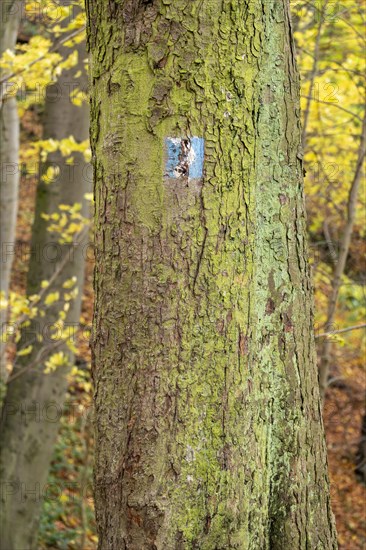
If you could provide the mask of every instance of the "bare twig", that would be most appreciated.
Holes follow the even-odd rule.
[[[340,334],[352,331],[361,329],[366,328],[366,323],[363,324],[357,325],[356,325],[337,330],[329,331],[331,332],[326,332],[319,334],[315,336],[316,339],[324,337],[332,336],[333,335]]]
[[[67,339],[63,338],[45,347],[42,347],[37,354],[34,360],[25,367],[19,370],[15,373],[10,376],[9,377],[6,382],[8,384],[12,382],[20,376],[34,367],[40,362],[47,358],[51,352],[60,347],[66,343]]]
[[[341,106],[337,103],[321,100],[317,98],[315,102],[320,103],[335,107],[349,114],[354,118],[358,119],[360,122],[364,122],[363,121],[362,117],[361,117],[355,113]],[[315,99],[309,96],[303,95],[301,97],[311,100]]]

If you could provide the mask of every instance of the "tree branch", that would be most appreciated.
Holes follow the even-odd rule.
[[[364,323],[364,324],[352,326],[337,330],[323,333],[319,334],[315,336],[316,339],[320,338],[348,332],[361,329],[366,328],[366,323]]]

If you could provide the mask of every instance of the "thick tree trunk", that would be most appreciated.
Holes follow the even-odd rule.
[[[238,2],[167,0],[114,2],[87,0],[92,87],[91,134],[95,166],[96,230],[95,314],[93,339],[96,425],[95,497],[100,550],[245,549],[336,549],[336,537],[330,505],[326,452],[320,406],[313,336],[312,294],[306,252],[300,135],[299,88],[287,3],[283,0],[245,0]]]
[[[0,88],[0,215],[0,225],[1,267],[0,290],[7,301],[8,295],[13,254],[15,243],[15,232],[18,203],[19,168],[19,121],[15,97],[3,97],[3,93],[6,88],[5,82]],[[1,11],[0,18],[0,57],[7,49],[14,50],[21,16],[22,1],[15,1],[4,2],[0,7]],[[7,309],[0,309],[1,336],[0,343],[0,380],[3,384],[7,379],[5,335],[6,331]],[[4,80],[5,76],[0,70],[0,79]]]
[[[2,415],[0,455],[0,467],[2,486],[2,507],[0,515],[1,550],[37,549],[37,538],[39,515],[43,500],[47,496],[46,482],[66,393],[69,368],[61,367],[49,374],[44,374],[44,360],[39,359],[40,350],[51,343],[47,339],[51,333],[51,327],[57,320],[61,304],[54,304],[47,309],[45,317],[37,316],[22,333],[20,348],[33,344],[32,353],[21,360],[15,367],[9,379]],[[88,217],[89,205],[83,196],[90,188],[88,167],[81,153],[73,153],[74,163],[70,167],[60,153],[52,153],[40,172],[44,173],[49,165],[59,166],[60,174],[56,181],[49,183],[40,180],[37,192],[35,218],[32,235],[32,250],[28,278],[28,294],[39,292],[41,280],[49,280],[56,275],[53,291],[62,287],[62,283],[75,275],[79,292],[77,298],[72,301],[64,323],[72,335],[79,323],[86,254],[87,232],[71,246],[58,244],[58,235],[46,231],[48,222],[42,218],[42,213],[51,214],[58,211],[59,204],[83,203],[82,213]],[[78,66],[62,73],[57,83],[48,87],[44,115],[44,137],[58,140],[73,135],[77,143],[88,138],[88,105],[77,107],[70,102],[69,93],[76,84],[86,87],[86,77],[84,65],[86,55],[85,44],[78,46],[79,62]],[[65,351],[72,365],[74,354],[63,344],[56,351]],[[42,342],[37,342],[37,334],[44,337]],[[83,71],[83,76],[74,76],[79,71]],[[65,49],[65,55],[70,53],[70,49]]]

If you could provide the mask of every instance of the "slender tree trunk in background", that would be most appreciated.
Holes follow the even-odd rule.
[[[322,33],[323,26],[328,4],[328,0],[325,0],[321,7],[316,6],[315,8],[317,15],[318,13],[319,20],[315,42],[313,56],[313,63],[312,68],[310,72],[309,79],[310,80],[307,100],[305,108],[303,114],[302,137],[302,141],[303,149],[306,150],[306,144],[308,125],[310,115],[311,107],[311,103],[314,99],[313,95],[314,91],[315,79],[317,75],[318,69],[319,60],[320,52],[320,44]]]
[[[356,458],[356,466],[355,470],[356,474],[363,483],[366,484],[366,412],[363,416],[362,420],[360,438]]]
[[[2,417],[2,426],[0,468],[2,485],[1,538],[0,548],[4,550],[37,549],[37,536],[40,511],[55,442],[59,426],[59,420],[66,395],[68,368],[62,367],[49,374],[44,374],[44,360],[36,360],[45,342],[37,342],[36,335],[41,334],[46,337],[51,332],[50,327],[58,320],[58,312],[61,306],[57,304],[47,308],[45,317],[37,316],[23,332],[20,347],[33,344],[33,351],[16,365],[9,379]],[[47,231],[47,222],[41,217],[42,213],[50,214],[57,211],[60,204],[83,203],[82,213],[88,217],[89,205],[83,196],[90,188],[88,167],[81,153],[73,153],[74,163],[71,167],[59,153],[53,153],[42,168],[44,173],[49,165],[59,165],[60,174],[56,181],[48,184],[40,180],[37,192],[35,217],[32,235],[32,255],[30,261],[27,293],[32,294],[39,291],[41,281],[50,279],[59,271],[54,283],[55,289],[61,288],[64,281],[76,275],[79,292],[77,298],[72,301],[65,321],[66,327],[77,327],[79,322],[84,278],[87,232],[77,242],[77,246],[58,246],[58,236]],[[88,138],[88,106],[76,107],[70,102],[69,93],[75,84],[86,88],[86,77],[84,65],[86,55],[85,44],[78,46],[79,62],[78,66],[62,73],[57,83],[48,87],[44,115],[44,138],[62,139],[73,135],[77,143]],[[64,345],[57,348],[67,353],[71,365],[74,355]],[[84,72],[81,77],[74,76],[78,70]],[[35,368],[26,369],[36,361]],[[70,53],[70,49],[64,49],[65,55]]]
[[[95,496],[100,550],[245,549],[336,549],[336,536],[330,505],[326,452],[321,415],[313,333],[312,293],[307,258],[300,141],[299,81],[294,56],[287,0],[244,0],[240,2],[164,0],[110,2],[106,0],[87,0],[92,91],[91,124],[96,203],[96,303],[93,338],[96,429]]]
[[[19,168],[19,121],[15,97],[7,97],[4,102],[0,99],[0,222],[1,267],[0,290],[6,300],[8,295],[13,254],[12,251],[15,245],[15,233],[18,202]],[[0,57],[7,49],[14,50],[21,16],[22,2],[18,1],[1,2],[0,9]],[[7,374],[6,366],[5,343],[3,339],[3,329],[7,319],[7,309],[0,309],[1,332],[0,349],[0,378],[2,383],[6,382]],[[3,98],[3,91],[7,89],[5,84],[1,85],[2,91],[0,97]],[[0,71],[0,80],[6,76]]]
[[[355,173],[348,196],[347,218],[340,245],[340,251],[333,275],[331,292],[328,305],[327,320],[323,331],[331,334],[334,329],[338,297],[343,277],[350,246],[356,214],[359,190],[362,179],[366,152],[366,109],[365,111],[361,130],[360,143],[357,158]],[[331,338],[325,337],[320,356],[319,378],[321,398],[325,398],[324,397],[328,382],[329,367],[331,362],[332,342]]]

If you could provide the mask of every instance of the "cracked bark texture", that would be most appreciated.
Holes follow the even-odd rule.
[[[100,550],[216,550],[220,549],[327,550],[338,547],[330,504],[326,451],[320,407],[312,325],[312,291],[307,257],[300,140],[299,85],[287,1],[253,0],[234,1],[204,0],[108,1],[87,0],[88,40],[91,56],[91,137],[94,160],[96,244],[95,292],[96,298],[93,338],[96,430],[95,497]],[[202,179],[189,179],[184,170],[174,178],[166,174],[166,138],[190,139],[194,135],[205,139],[204,172]]]

